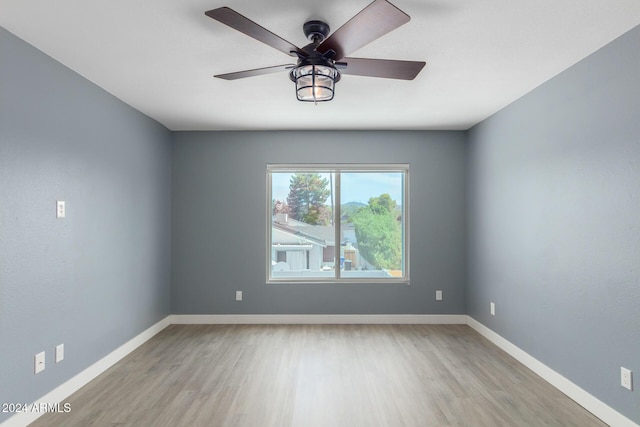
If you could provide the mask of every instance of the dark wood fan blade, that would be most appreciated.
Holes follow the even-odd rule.
[[[224,74],[214,75],[214,77],[223,79],[228,80],[233,80],[250,77],[261,75],[268,74],[289,70],[296,66],[293,64],[285,64],[281,65],[261,68],[230,73]]]
[[[426,62],[393,60],[357,58],[345,57],[336,66],[342,74],[386,78],[408,80],[413,80],[426,64]],[[346,63],[346,67],[344,67],[343,63]]]
[[[395,6],[385,0],[375,0],[321,43],[316,50],[322,53],[332,50],[336,52],[333,60],[339,60],[343,58],[348,54],[358,49],[409,21],[410,17]]]
[[[227,7],[216,8],[205,12],[206,15],[257,40],[262,42],[288,55],[295,56],[299,55],[308,56],[304,51],[254,22],[235,11]]]

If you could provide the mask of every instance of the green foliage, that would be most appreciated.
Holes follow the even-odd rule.
[[[291,176],[289,186],[289,193],[287,197],[287,203],[290,215],[293,218],[311,225],[315,225],[326,224],[327,219],[325,203],[330,194],[330,190],[328,187],[328,180],[322,177],[317,173],[296,173]]]
[[[401,224],[398,220],[396,212],[397,204],[387,193],[377,197],[371,198],[368,205],[357,211],[352,217],[360,253],[366,260],[377,268],[388,269],[402,269],[402,233]]]
[[[389,212],[393,213],[396,207],[397,207],[397,203],[393,200],[389,194],[385,193],[377,197],[369,198],[369,207],[375,214],[379,215],[383,215]]]

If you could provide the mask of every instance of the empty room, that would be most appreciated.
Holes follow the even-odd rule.
[[[91,426],[331,426],[485,426],[640,427],[640,4],[637,0],[449,1],[424,0],[304,1],[84,1],[1,0],[0,13],[0,427]]]

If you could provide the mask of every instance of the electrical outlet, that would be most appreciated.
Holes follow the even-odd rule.
[[[61,218],[66,218],[66,206],[65,201],[57,201],[56,204],[56,218],[62,219]]]
[[[55,347],[55,362],[57,363],[61,362],[64,358],[64,344],[60,344]]]
[[[243,295],[242,291],[236,291],[236,301],[242,301],[243,297]]]
[[[495,304],[496,303],[492,302],[490,304],[490,314],[494,316],[495,316]]]
[[[443,295],[442,290],[436,290],[436,300],[439,301],[443,299]]]
[[[39,373],[45,369],[45,353],[44,351],[39,353],[34,356],[34,373],[37,374]]]
[[[621,368],[621,386],[628,389],[628,390],[632,390],[632,371],[626,368],[622,367]]]

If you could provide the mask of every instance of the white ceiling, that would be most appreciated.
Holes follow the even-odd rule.
[[[371,0],[180,0],[0,0],[0,25],[129,104],[173,130],[284,129],[466,129],[474,125],[640,23],[640,0],[390,0],[412,18],[410,22],[348,56],[427,61],[427,65],[413,82],[345,75],[337,85],[334,101],[316,105],[296,101],[293,85],[286,72],[233,81],[214,79],[211,75],[289,63],[291,58],[204,15],[205,11],[226,5],[299,47],[307,44],[301,25],[309,19],[323,19],[335,30],[369,4]]]

